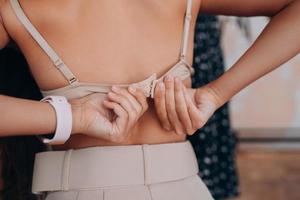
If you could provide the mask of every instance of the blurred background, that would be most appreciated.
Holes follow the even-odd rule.
[[[231,125],[237,136],[238,140],[236,159],[240,185],[240,195],[236,200],[299,200],[300,198],[300,54],[288,63],[251,85],[232,99],[230,109]],[[222,46],[226,68],[230,67],[254,41],[268,22],[268,18],[261,17],[251,18],[220,17],[222,28]]]

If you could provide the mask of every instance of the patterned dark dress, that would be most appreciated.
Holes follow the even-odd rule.
[[[235,155],[236,139],[234,134],[230,127],[228,107],[228,103],[217,111],[203,128],[199,130],[191,137],[189,139],[192,143],[196,152],[200,169],[200,174],[206,184],[210,190],[215,199],[223,199],[235,196],[238,194],[238,180],[236,172],[235,159]],[[219,77],[224,71],[224,66],[220,44],[220,24],[218,20],[215,16],[206,16],[203,15],[198,17],[196,27],[194,46],[194,62],[195,74],[192,80],[193,82],[193,87],[199,87],[208,83]]]

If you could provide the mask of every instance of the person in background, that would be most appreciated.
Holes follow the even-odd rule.
[[[230,126],[229,109],[227,104],[218,109],[204,127],[200,129],[193,135],[188,138],[190,140],[195,150],[200,170],[200,175],[215,199],[224,199],[237,196],[239,192],[238,184],[238,180],[235,163],[235,157],[236,137]],[[221,24],[217,17],[212,15],[199,15],[196,23],[194,43],[194,57],[193,66],[195,70],[195,74],[192,78],[193,87],[196,88],[203,86],[216,79],[223,74],[225,70],[220,42],[221,36]]]

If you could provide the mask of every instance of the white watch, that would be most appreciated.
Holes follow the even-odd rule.
[[[42,138],[43,143],[54,145],[60,144],[64,144],[69,138],[71,134],[72,128],[72,111],[71,106],[67,100],[64,96],[47,96],[40,100],[42,102],[47,102],[51,104],[54,109],[56,113],[56,130],[53,138],[51,139],[46,138]]]

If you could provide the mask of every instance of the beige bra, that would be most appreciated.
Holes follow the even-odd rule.
[[[64,96],[68,99],[79,98],[96,92],[105,94],[109,92],[111,88],[112,84],[104,84],[92,83],[80,82],[67,66],[43,37],[33,25],[23,11],[18,0],[9,0],[16,15],[25,28],[30,34],[32,37],[46,53],[52,61],[56,67],[68,81],[69,85],[59,88],[45,91],[41,90],[41,92],[44,97],[49,95]],[[189,77],[194,73],[194,69],[190,66],[186,59],[188,44],[189,33],[191,17],[192,7],[192,0],[187,0],[186,12],[185,16],[183,33],[182,42],[180,53],[180,57],[179,61],[164,74],[158,79],[156,73],[152,74],[151,76],[144,80],[136,83],[128,84],[120,84],[116,86],[123,87],[127,87],[132,84],[139,88],[141,88],[147,97],[151,96],[153,99],[153,94],[156,83],[162,80],[165,76],[169,74],[173,76],[176,76],[183,80]]]

